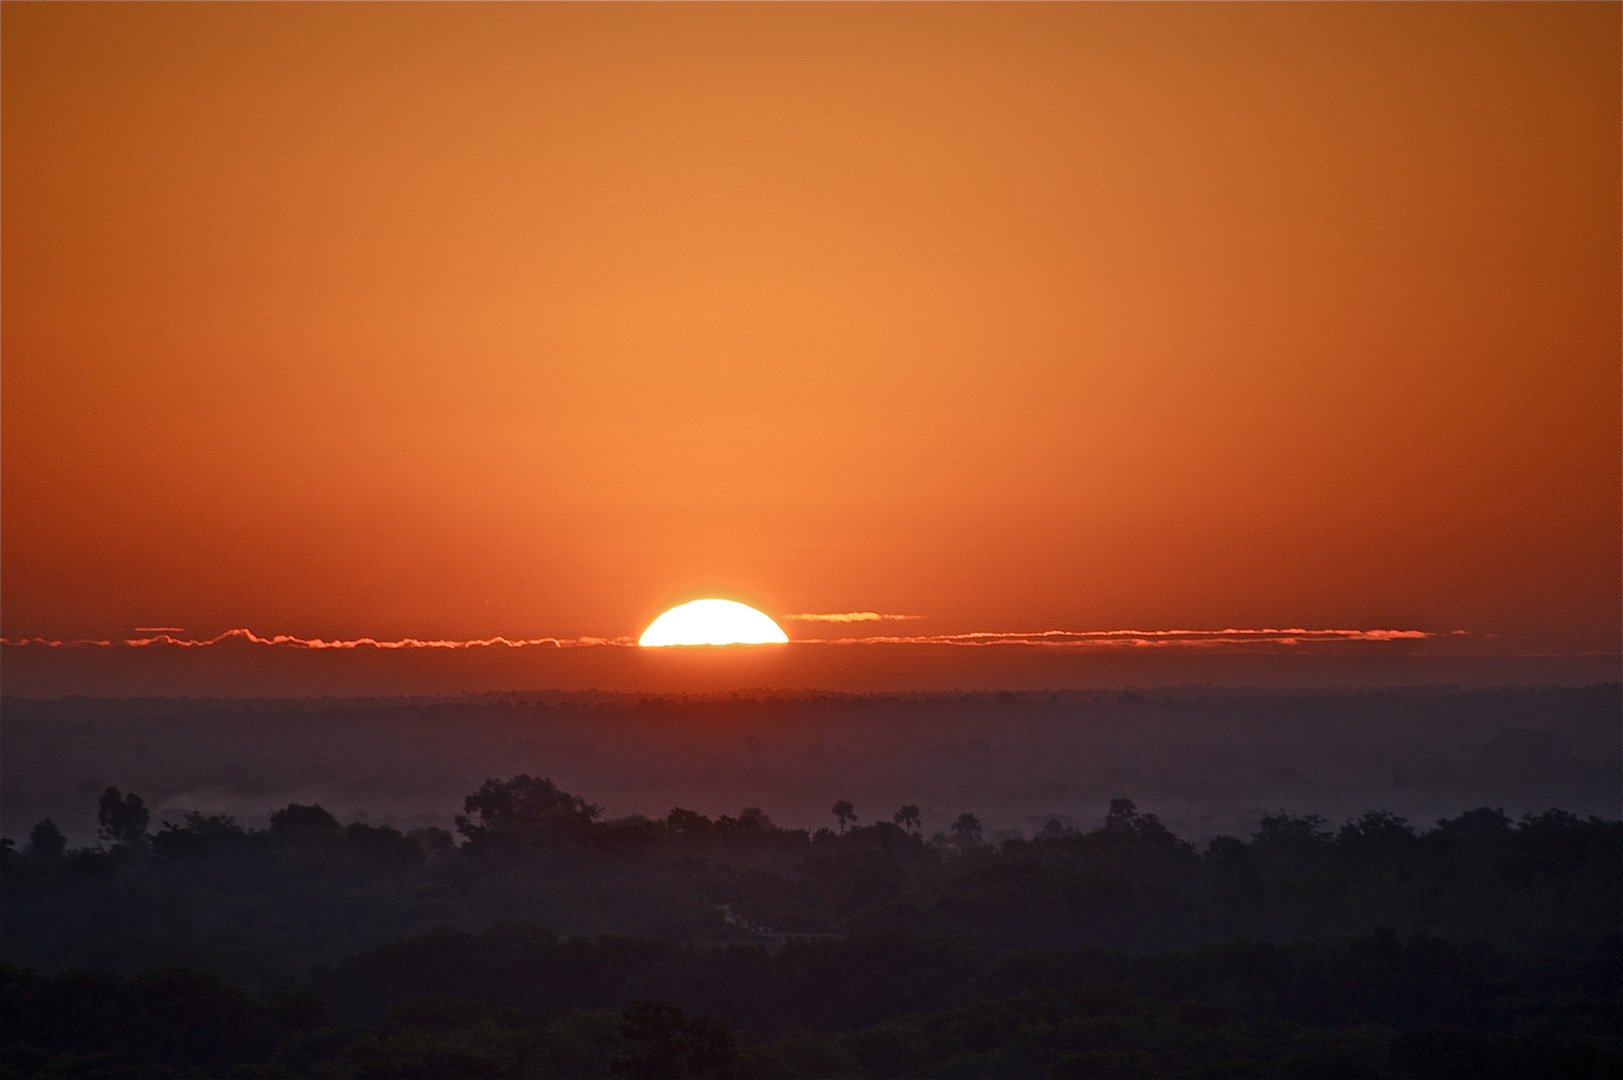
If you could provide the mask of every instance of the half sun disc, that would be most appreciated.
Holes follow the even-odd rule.
[[[661,615],[650,624],[638,641],[641,646],[749,644],[788,642],[787,636],[770,617],[746,605],[722,599],[702,599],[674,607]]]

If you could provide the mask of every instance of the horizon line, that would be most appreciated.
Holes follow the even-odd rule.
[[[792,639],[785,644],[855,645],[868,644],[929,644],[961,647],[1018,646],[1075,648],[1086,647],[1207,647],[1229,645],[1272,644],[1290,647],[1323,643],[1384,642],[1470,635],[1462,630],[1440,632],[1411,629],[1376,629],[1240,628],[1227,629],[980,631],[941,634]],[[328,639],[285,634],[261,635],[241,626],[208,638],[182,638],[166,632],[135,638],[107,638],[53,639],[40,636],[0,639],[0,645],[11,647],[84,648],[140,648],[155,647],[204,648],[236,641],[261,646],[315,650],[348,650],[370,648],[389,650],[552,647],[565,648],[638,646],[635,637],[556,637],[510,638],[502,635],[470,639],[378,638]]]

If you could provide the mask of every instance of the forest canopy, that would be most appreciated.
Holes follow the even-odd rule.
[[[969,810],[947,831],[925,836],[914,805],[879,811],[835,799],[828,828],[784,829],[755,806],[717,818],[676,806],[663,818],[617,817],[544,777],[489,779],[463,800],[456,831],[343,822],[319,804],[286,804],[260,830],[198,811],[156,825],[141,795],[109,787],[97,800],[100,842],[73,849],[47,818],[20,849],[4,848],[5,954],[0,1010],[9,1075],[79,1076],[96,1061],[150,1075],[779,1076],[1464,1076],[1601,1076],[1619,1064],[1619,897],[1623,895],[1623,823],[1554,809],[1517,818],[1484,806],[1421,827],[1382,809],[1331,822],[1317,815],[1265,814],[1253,834],[1190,842],[1122,796],[1092,830],[1050,820],[1030,836],[988,841]]]

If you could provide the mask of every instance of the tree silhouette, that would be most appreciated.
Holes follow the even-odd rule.
[[[64,855],[66,848],[66,839],[52,820],[47,818],[38,823],[31,832],[29,843],[29,854],[35,858],[45,860],[58,860]]]
[[[713,831],[714,825],[711,819],[694,811],[674,807],[666,817],[666,826],[671,832],[681,835],[702,835]]]
[[[319,805],[304,805],[294,803],[272,814],[270,821],[270,830],[273,835],[290,839],[306,839],[320,836],[337,837],[341,832],[340,822],[328,811]]]
[[[208,854],[220,854],[249,842],[250,834],[227,815],[205,815],[199,812],[186,812],[183,826],[168,821],[151,839],[153,850],[164,857],[193,857]],[[272,814],[273,834],[278,814]]]
[[[505,783],[490,779],[465,799],[466,814],[455,817],[457,829],[475,843],[483,841],[537,840],[560,835],[585,832],[601,812],[600,807],[588,803],[581,797],[561,790],[549,779],[541,779],[522,774]]]
[[[953,843],[961,848],[968,848],[980,844],[981,840],[982,827],[977,817],[970,813],[966,812],[961,814],[952,827],[952,833]]]
[[[921,822],[920,810],[917,805],[909,804],[901,807],[893,816],[893,822],[905,829],[910,833],[917,833]]]
[[[840,799],[832,806],[831,813],[838,819],[842,835],[846,830],[847,820],[854,822],[856,818],[853,804],[848,800]]]
[[[150,814],[141,798],[133,793],[122,795],[117,787],[108,787],[100,798],[98,817],[100,825],[100,835],[114,845],[138,846],[145,841]]]
[[[1139,818],[1134,801],[1128,798],[1112,798],[1104,823],[1104,829],[1114,832],[1132,832]]]
[[[1263,817],[1251,843],[1251,854],[1266,864],[1282,867],[1300,868],[1316,862],[1333,850],[1335,837],[1324,818],[1316,814],[1293,816],[1282,810],[1278,815]]]

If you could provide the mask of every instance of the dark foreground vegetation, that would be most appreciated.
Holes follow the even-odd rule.
[[[1475,809],[1422,829],[1378,811],[1333,826],[1314,816],[1265,816],[1254,835],[1190,844],[1124,798],[1089,832],[1052,821],[1031,837],[988,843],[972,814],[927,839],[914,806],[864,826],[842,799],[832,829],[781,829],[756,808],[713,819],[691,811],[612,820],[551,782],[522,775],[469,794],[457,832],[341,823],[320,806],[289,804],[262,831],[201,813],[156,828],[141,797],[108,788],[97,805],[102,844],[72,851],[52,821],[40,821],[20,850],[4,849],[5,968],[0,971],[0,1075],[61,1077],[270,1076],[443,1077],[609,1076],[1600,1077],[1623,1068],[1620,913],[1623,890],[1623,823],[1553,810],[1512,820],[1496,809]],[[562,939],[543,927],[573,920],[584,905],[615,933]]]
[[[0,1019],[7,1041],[4,1069],[17,1076],[691,1077],[1590,1077],[1615,1076],[1618,1063],[1617,940],[1564,971],[1517,970],[1489,950],[1460,949],[1420,934],[1403,941],[1390,935],[1282,948],[1254,943],[1147,958],[1112,952],[1054,950],[979,956],[947,944],[883,937],[791,942],[778,951],[739,945],[701,954],[639,939],[558,942],[530,927],[503,927],[476,936],[448,930],[401,942],[385,954],[363,955],[296,994],[258,1001],[207,975],[176,968],[128,976],[75,971],[47,979],[9,969],[0,974]],[[691,999],[732,1024],[672,1002]],[[431,986],[460,996],[413,996]]]

